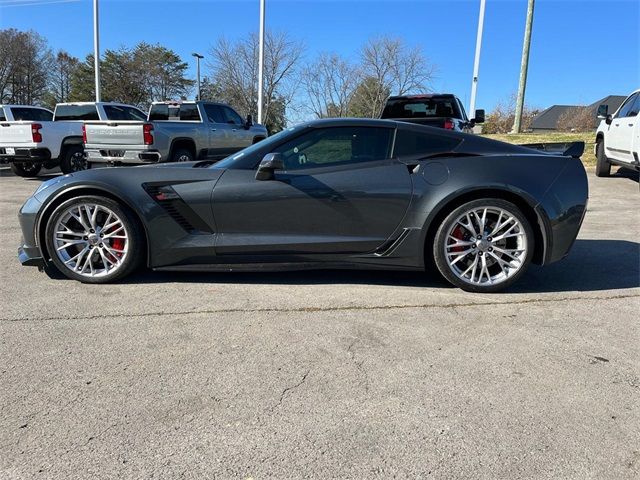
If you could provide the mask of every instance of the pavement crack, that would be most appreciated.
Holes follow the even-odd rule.
[[[548,299],[540,298],[531,298],[513,301],[491,301],[438,304],[402,304],[380,305],[357,305],[314,307],[281,308],[273,307],[243,308],[202,309],[148,312],[134,313],[115,313],[105,314],[57,316],[41,318],[32,318],[26,317],[16,318],[0,317],[0,322],[60,321],[69,320],[96,320],[112,318],[133,318],[156,317],[184,315],[205,314],[252,313],[305,313],[355,311],[378,311],[412,309],[452,309],[470,307],[513,305],[542,304],[577,301],[615,300],[633,298],[640,298],[639,294],[620,295],[595,297],[591,296],[575,296],[557,297]]]
[[[292,391],[300,387],[306,380],[311,370],[309,368],[304,374],[300,380],[300,381],[293,385],[288,387],[284,388],[280,396],[278,403],[272,407],[271,411],[273,411],[281,406],[286,396]]]

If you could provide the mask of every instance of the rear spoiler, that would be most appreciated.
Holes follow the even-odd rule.
[[[577,142],[561,143],[543,143],[521,144],[520,146],[558,155],[566,156],[576,158],[580,158],[584,152],[585,148],[585,142],[581,141],[575,141]]]

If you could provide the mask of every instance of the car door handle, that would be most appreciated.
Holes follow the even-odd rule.
[[[632,127],[635,125],[633,123],[629,123],[628,126]]]
[[[214,132],[218,130],[215,128],[210,128],[212,129],[210,130]]]

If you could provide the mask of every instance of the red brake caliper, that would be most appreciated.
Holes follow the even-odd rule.
[[[119,238],[112,238],[110,244],[111,248],[118,250],[123,250],[125,246],[125,239]],[[114,254],[118,257],[122,257],[123,253],[117,252]]]
[[[453,231],[451,235],[452,236],[457,239],[462,241],[465,240],[464,235],[464,231],[462,227],[458,225]],[[464,250],[464,246],[458,246],[456,247],[452,247],[451,250],[453,252],[458,252]]]

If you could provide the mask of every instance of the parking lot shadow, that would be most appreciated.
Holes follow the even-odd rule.
[[[638,170],[634,170],[622,167],[615,172],[612,171],[611,177],[616,178],[627,178],[640,184],[640,173]]]
[[[527,273],[512,287],[504,293],[518,293],[613,290],[640,287],[640,243],[617,240],[577,240],[569,256],[560,262],[543,267],[532,265]],[[440,288],[453,288],[436,273],[380,271],[330,270],[312,270],[292,272],[223,273],[183,272],[154,272],[146,270],[138,273],[124,280],[124,283],[134,284],[143,283],[220,283],[294,285],[344,284],[380,285]]]
[[[532,266],[527,274],[508,291],[512,293],[531,292],[592,291],[626,289],[640,286],[640,243],[620,240],[611,240],[579,239],[575,243],[568,257],[556,263],[544,267]]]

